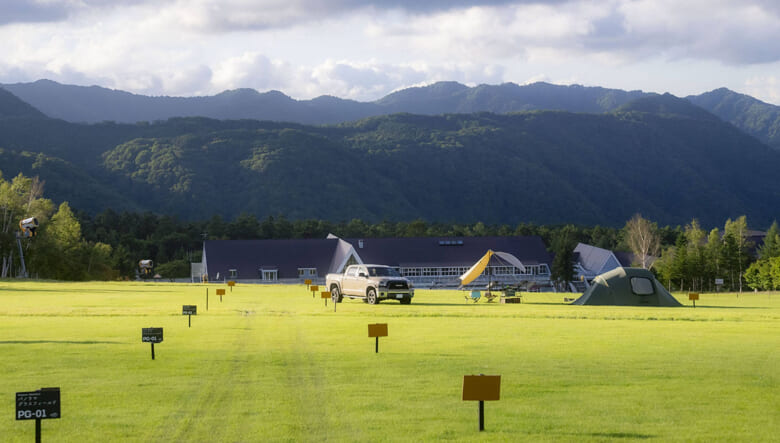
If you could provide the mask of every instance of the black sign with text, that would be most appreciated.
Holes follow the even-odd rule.
[[[197,315],[197,306],[195,305],[183,305],[182,312],[183,315]]]
[[[60,405],[60,388],[43,388],[39,390],[30,392],[16,392],[16,420],[47,419],[56,419],[61,417]]]
[[[163,341],[163,328],[142,328],[142,342],[159,343]]]

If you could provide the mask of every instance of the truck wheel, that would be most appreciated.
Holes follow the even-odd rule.
[[[332,300],[334,303],[338,303],[342,302],[342,297],[337,286],[334,285],[331,289],[331,296]]]
[[[368,290],[366,300],[368,304],[377,304],[378,302],[377,294],[375,289],[372,288]]]
[[[406,305],[411,304],[411,300],[412,301],[410,297],[405,297],[400,300],[400,304],[402,304]]]

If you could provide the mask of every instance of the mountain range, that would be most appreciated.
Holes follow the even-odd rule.
[[[46,180],[46,195],[56,201],[69,201],[72,207],[95,214],[105,209],[150,211],[199,220],[217,214],[230,218],[245,212],[260,217],[283,214],[289,218],[351,219],[505,223],[570,223],[620,226],[636,212],[662,224],[684,224],[697,217],[705,226],[721,226],[726,219],[745,214],[756,227],[768,226],[776,217],[780,193],[775,175],[780,168],[780,150],[776,145],[778,112],[775,106],[723,89],[692,97],[551,84],[479,86],[472,88],[450,82],[399,91],[369,104],[323,96],[309,101],[296,101],[278,92],[228,91],[213,97],[183,98],[147,97],[95,87],[86,88],[43,81],[4,86],[0,90],[0,168],[6,180],[20,172]],[[170,117],[178,109],[188,109],[189,115]]]
[[[427,115],[484,112],[502,113],[537,110],[557,110],[582,113],[597,113],[612,112],[635,99],[656,94],[651,93],[575,85],[564,86],[540,82],[522,86],[512,83],[470,87],[454,82],[439,82],[428,86],[403,89],[372,102],[360,102],[329,96],[323,96],[308,100],[296,100],[278,91],[261,92],[251,89],[228,90],[214,96],[196,97],[152,97],[94,86],[87,87],[60,84],[47,79],[29,83],[0,84],[5,89],[50,117],[77,123],[96,123],[110,121],[120,123],[153,122],[170,118],[195,116],[217,119],[246,119],[291,122],[312,125],[344,123],[374,116],[404,113]],[[775,148],[780,150],[780,107],[762,102],[749,96],[721,88],[686,99]]]

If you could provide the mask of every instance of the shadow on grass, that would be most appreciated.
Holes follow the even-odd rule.
[[[51,293],[57,295],[53,293],[63,292],[86,293],[94,294],[97,293],[128,293],[128,289],[98,289],[94,290],[76,289],[64,289],[60,288],[56,289],[35,289],[12,287],[14,288],[1,288],[9,291],[18,292],[28,292]],[[148,291],[151,292],[177,292],[176,290],[170,289],[155,289],[155,291]]]
[[[658,437],[654,435],[634,433],[620,432],[614,432],[612,433],[591,433],[588,435],[599,438],[616,439],[626,438],[624,439],[649,439]]]
[[[74,344],[81,345],[104,344],[122,344],[122,342],[114,341],[78,341],[56,340],[9,340],[7,341],[0,341],[0,344]]]

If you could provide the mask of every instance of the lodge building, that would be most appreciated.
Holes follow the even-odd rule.
[[[484,285],[489,278],[509,283],[526,282],[530,287],[545,288],[550,286],[551,256],[539,236],[382,238],[343,239],[330,235],[325,239],[247,240],[206,240],[203,245],[202,263],[193,265],[192,280],[199,281],[205,277],[211,282],[230,280],[246,283],[300,283],[309,278],[316,284],[323,284],[328,273],[341,273],[349,264],[383,264],[397,268],[401,274],[411,279],[417,287],[458,287],[460,277],[489,250],[506,252],[518,259],[522,267],[498,263],[487,267],[484,275],[472,284]]]

